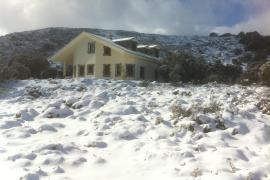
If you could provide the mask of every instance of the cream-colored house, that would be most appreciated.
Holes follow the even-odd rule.
[[[145,54],[137,50],[137,41],[133,38],[128,38],[113,40],[92,34],[83,32],[75,38],[51,58],[54,62],[55,61],[63,63],[63,73],[65,78],[68,64],[73,66],[73,78],[82,77],[91,78],[118,79],[123,79],[146,80],[155,80],[157,77],[157,69],[159,65],[159,59],[155,53],[155,55]],[[157,46],[155,52],[158,50]]]

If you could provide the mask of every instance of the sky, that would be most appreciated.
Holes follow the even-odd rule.
[[[0,35],[15,32],[45,28],[50,27],[64,27],[93,28],[130,30],[147,33],[154,33],[180,35],[206,35],[213,31],[221,34],[229,32],[235,34],[244,31],[257,31],[266,35],[270,35],[270,0],[0,0]]]

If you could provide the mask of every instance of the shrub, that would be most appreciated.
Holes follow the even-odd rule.
[[[158,69],[158,73],[160,78],[158,78],[162,81],[168,82],[169,81],[169,77],[170,69],[168,65],[161,65]]]
[[[30,73],[29,67],[28,69],[25,65],[18,63],[13,63],[13,65],[11,66],[6,66],[1,69],[0,70],[0,81],[2,81],[10,79],[26,79],[30,77],[31,75],[31,71]]]
[[[227,129],[227,128],[224,123],[225,122],[219,119],[218,118],[215,122],[216,124],[216,128],[219,129],[223,130]]]
[[[209,105],[210,106],[203,107],[202,110],[203,113],[215,113],[220,111],[221,109],[221,104],[216,101],[211,101]]]
[[[50,68],[46,69],[40,73],[40,78],[46,79],[51,78],[56,78],[59,74],[57,69],[53,68]]]
[[[262,113],[270,115],[270,94],[269,92],[265,94],[259,101],[256,105],[258,109],[262,111]]]
[[[167,69],[162,72],[164,73],[159,75],[163,77],[163,79],[165,79],[169,78],[169,81],[176,82],[180,81],[185,82],[195,81],[194,82],[202,81],[205,77],[207,69],[207,65],[203,59],[201,58],[197,58],[190,54],[186,53],[176,55],[173,59],[167,59],[169,60],[163,62],[167,64],[166,65]],[[163,68],[165,69],[164,65]]]
[[[266,63],[261,66],[260,66],[258,75],[260,79],[263,83],[264,84],[270,86],[270,62]]]
[[[192,115],[192,110],[188,108],[189,109],[186,109],[182,107],[177,105],[173,105],[172,107],[171,105],[171,109],[170,107],[172,114],[173,118],[188,117]]]
[[[208,82],[212,82],[215,81],[221,83],[235,83],[240,77],[242,73],[242,69],[241,66],[233,65],[230,64],[224,65],[219,61],[213,64],[210,64],[210,66],[208,70],[208,76],[206,81]]]
[[[270,44],[270,41],[268,37],[265,37],[261,35],[257,32],[256,31],[254,32],[249,32],[242,36],[240,43],[244,44],[246,49],[246,50],[251,51],[259,51],[264,50],[268,48]]]
[[[159,72],[163,72],[159,76],[162,77],[162,80],[173,82],[180,82],[188,83],[186,82],[201,83],[211,82],[215,81],[221,83],[235,83],[239,78],[242,73],[241,62],[236,65],[225,65],[218,61],[214,63],[210,64],[206,63],[204,59],[200,58],[197,58],[190,54],[187,53],[177,54],[174,58],[167,57],[169,58],[165,60],[164,59],[163,64],[160,68]]]
[[[31,76],[32,77],[36,78],[40,78],[40,73],[45,70],[48,69],[49,65],[49,63],[46,57],[46,55],[32,51],[29,51],[28,49],[28,51],[15,54],[11,57],[10,66],[13,66],[19,63],[19,64],[23,65],[30,70]]]
[[[147,87],[151,84],[150,83],[149,81],[143,81],[139,83],[138,86],[141,87]]]
[[[239,79],[239,83],[243,85],[251,85],[253,83],[258,83],[262,81],[263,81],[263,72],[262,74],[263,70],[264,69],[259,69],[261,68],[263,64],[261,62],[258,62],[254,63],[248,65],[250,66],[248,66],[246,71],[243,73],[241,75]],[[267,84],[266,82],[265,84]]]

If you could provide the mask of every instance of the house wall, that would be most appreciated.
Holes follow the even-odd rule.
[[[74,57],[73,63],[77,66],[76,77],[78,77],[78,65],[85,65],[85,77],[89,78],[94,77],[99,79],[103,78],[104,79],[132,79],[139,80],[140,78],[140,66],[143,66],[145,69],[145,80],[155,80],[155,70],[159,66],[155,63],[151,62],[141,59],[134,55],[134,56],[126,53],[122,53],[113,49],[111,49],[111,56],[105,56],[103,55],[104,51],[104,45],[99,42],[95,41],[95,54],[88,54],[88,42],[89,42],[93,41],[90,39],[85,39],[79,43],[74,52],[73,59]],[[135,77],[133,78],[127,78],[123,73],[125,70],[125,64],[135,64]],[[110,64],[111,68],[111,76],[109,77],[103,77],[103,65],[106,64]],[[122,76],[118,77],[115,77],[115,65],[118,64],[122,64],[122,68],[124,68],[122,72]],[[87,75],[87,64],[94,64],[94,75],[91,76]]]

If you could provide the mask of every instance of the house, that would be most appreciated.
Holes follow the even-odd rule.
[[[160,63],[158,56],[153,56],[152,54],[148,54],[138,51],[137,50],[138,43],[133,37],[129,38],[117,39],[113,40],[109,38],[105,38],[100,36],[84,32],[82,32],[51,58],[54,61],[63,63],[63,74],[65,78],[67,75],[67,68],[72,66],[72,77],[75,78],[80,77],[104,79],[119,79],[142,80],[153,80],[157,79],[157,69]]]

